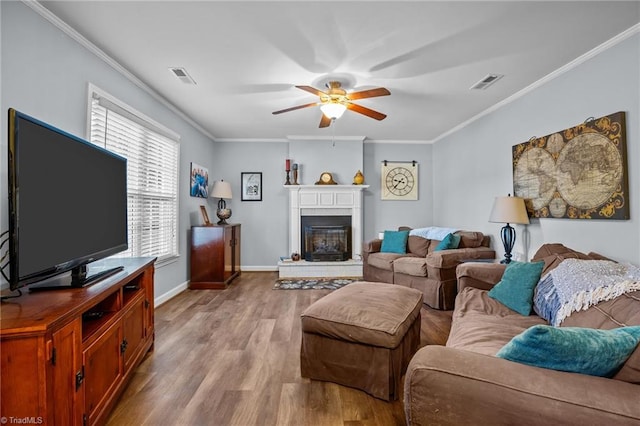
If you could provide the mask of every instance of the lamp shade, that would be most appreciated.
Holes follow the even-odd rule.
[[[232,192],[230,183],[221,180],[215,182],[212,189],[211,196],[217,198],[232,199]]]
[[[346,110],[346,106],[341,103],[332,101],[322,105],[320,108],[323,114],[328,118],[333,119],[337,119],[341,117]]]
[[[518,224],[529,224],[529,218],[527,214],[524,198],[507,196],[508,197],[496,197],[494,203],[489,220],[489,222]]]

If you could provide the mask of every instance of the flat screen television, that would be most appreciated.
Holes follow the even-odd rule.
[[[9,284],[12,291],[29,284],[29,291],[52,287],[83,287],[118,272],[122,267],[109,268],[94,275],[88,275],[87,264],[128,249],[126,159],[84,140],[13,109],[9,109],[8,125],[9,241]]]

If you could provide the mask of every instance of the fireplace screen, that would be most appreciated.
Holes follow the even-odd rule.
[[[349,244],[350,226],[338,225],[340,226],[304,226],[304,256],[306,261],[344,261],[349,259]]]

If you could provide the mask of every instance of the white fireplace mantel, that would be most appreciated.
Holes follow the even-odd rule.
[[[356,260],[361,260],[361,244],[363,233],[363,190],[369,187],[369,185],[284,185],[290,192],[289,202],[290,206],[289,229],[289,253],[301,253],[301,216],[351,216],[352,242],[352,257]]]

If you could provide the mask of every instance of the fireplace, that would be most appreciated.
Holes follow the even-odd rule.
[[[362,261],[361,257],[363,226],[362,204],[363,200],[363,190],[367,189],[369,185],[283,185],[289,192],[289,253],[299,253],[302,260],[295,262],[278,261],[279,278],[306,277],[355,277],[362,276]],[[334,253],[330,256],[320,256],[311,261],[307,260],[305,247],[306,241],[305,228],[310,226],[321,227],[346,227],[339,230],[331,230],[331,239],[326,246],[316,244],[317,248],[325,248],[330,244],[334,246],[335,234],[346,234],[347,242],[347,250],[333,250],[347,253],[338,256]]]
[[[351,245],[351,216],[301,216],[301,257],[307,261],[344,261],[350,259],[352,254]]]
[[[350,234],[350,226],[306,226],[303,232],[304,238],[304,258],[308,261],[344,261],[350,259],[348,235]]]

